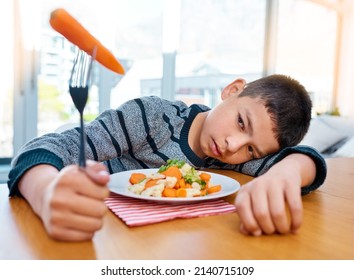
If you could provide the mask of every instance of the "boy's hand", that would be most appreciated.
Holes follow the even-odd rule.
[[[291,232],[296,232],[300,227],[302,223],[302,214],[303,216],[301,193],[301,187],[310,184],[315,179],[316,169],[314,163],[309,157],[299,154],[292,154],[273,166],[268,172],[244,185],[237,194],[236,203],[237,212],[241,220],[241,231],[246,234],[250,234],[258,236],[264,233],[267,234],[279,233],[284,234]]]
[[[88,240],[92,238],[94,233],[102,227],[103,221],[103,217],[107,209],[104,203],[104,199],[109,195],[109,191],[106,185],[109,180],[109,175],[104,165],[89,161],[85,170],[81,170],[78,166],[67,166],[59,172],[52,166],[44,165],[36,166],[26,173],[20,185],[20,191],[29,202],[36,213],[40,216],[49,235],[56,240],[77,241]],[[33,189],[30,187],[31,181]]]

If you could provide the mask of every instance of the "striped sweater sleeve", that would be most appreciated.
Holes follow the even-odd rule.
[[[316,176],[314,181],[311,185],[307,186],[301,188],[302,195],[307,194],[315,190],[320,187],[323,183],[326,177],[327,171],[326,163],[324,159],[314,148],[306,146],[300,145],[298,146],[290,147],[282,149],[281,151],[275,154],[269,155],[264,158],[250,161],[240,165],[234,166],[234,170],[253,176],[259,176],[263,174],[268,171],[271,167],[283,159],[287,156],[293,153],[300,153],[309,156],[314,162],[316,166]]]
[[[104,112],[96,119],[86,125],[87,142],[86,151],[87,159],[103,162],[115,158],[119,158],[124,154],[128,154],[134,157],[135,151],[140,149],[146,142],[146,136],[145,126],[142,124],[144,112],[139,105],[139,100],[132,100],[125,103],[116,110],[108,110]],[[34,139],[28,142],[19,152],[12,162],[12,169],[9,174],[8,186],[10,191],[10,196],[19,195],[17,185],[20,179],[26,171],[35,166],[41,164],[48,164],[54,166],[59,170],[68,165],[77,163],[79,152],[80,143],[79,136],[80,131],[78,127],[59,133],[50,133]],[[140,162],[141,168],[147,168],[144,163]],[[156,104],[157,109],[156,112],[160,111],[160,105]],[[154,115],[150,117],[154,120]]]

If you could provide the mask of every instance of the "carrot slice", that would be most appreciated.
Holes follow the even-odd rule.
[[[179,197],[185,197],[187,196],[187,192],[185,188],[180,188],[176,190],[176,196]]]
[[[154,179],[147,181],[145,184],[145,189],[147,189],[147,188],[155,186],[157,183],[158,179]]]
[[[139,183],[146,178],[146,175],[142,173],[132,173],[130,177],[129,182],[132,184],[137,184]]]
[[[201,173],[200,175],[200,179],[206,182],[209,182],[211,178],[211,175],[207,173]]]
[[[92,35],[73,17],[64,9],[60,8],[55,10],[51,14],[50,19],[50,23],[54,30],[55,30],[64,36],[65,38],[85,52],[92,56],[96,46],[96,55],[95,59],[104,66],[113,71],[119,74],[124,74],[125,72],[123,67],[120,63],[110,51],[105,47]]]
[[[182,178],[178,180],[178,183],[179,187],[184,188],[186,187],[186,183],[184,178]]]
[[[213,193],[218,192],[221,190],[221,185],[216,185],[212,186],[208,188],[207,189],[207,193],[209,194]]]
[[[207,190],[205,189],[200,191],[200,196],[204,196],[207,195]]]
[[[160,173],[163,174],[166,176],[172,177],[176,177],[178,181],[179,180],[182,178],[182,174],[178,167],[176,166],[172,166],[167,169],[164,171]]]
[[[176,194],[176,189],[172,188],[164,188],[163,193],[162,191],[162,196],[165,197],[174,197],[178,196]]]

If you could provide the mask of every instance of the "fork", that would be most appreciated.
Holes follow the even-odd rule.
[[[96,49],[95,47],[92,57],[83,51],[78,49],[77,53],[71,72],[69,83],[69,91],[72,99],[75,106],[79,112],[80,116],[80,139],[79,162],[78,160],[79,167],[84,168],[86,167],[86,155],[85,153],[86,141],[83,116],[84,110],[88,99],[89,83],[92,66],[96,53]]]

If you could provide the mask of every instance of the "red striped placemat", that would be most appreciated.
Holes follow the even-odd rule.
[[[189,218],[198,217],[231,213],[236,211],[235,205],[228,203],[222,199],[210,200],[202,202],[198,202],[189,204],[172,204],[155,202],[127,197],[113,193],[112,192],[105,202],[109,209],[129,226],[139,226],[161,222],[179,218]]]

